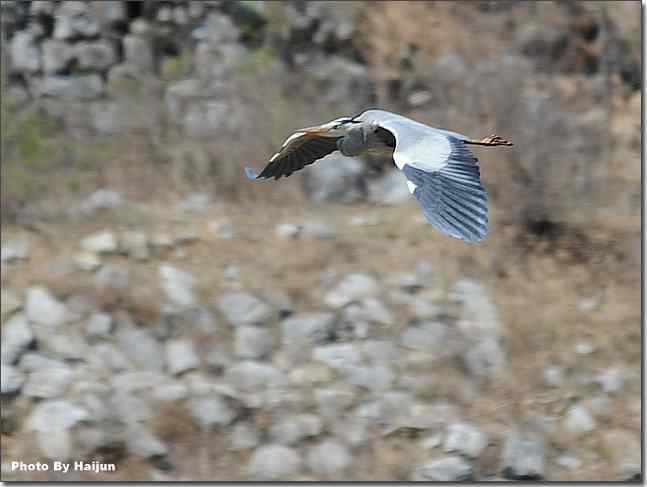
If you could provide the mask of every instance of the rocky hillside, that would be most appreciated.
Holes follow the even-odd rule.
[[[1,428],[2,480],[629,480],[641,479],[640,138],[640,8],[637,2],[271,2],[181,1],[1,1],[2,79]],[[424,122],[480,136],[498,132],[515,142],[512,150],[478,153],[490,200],[491,235],[477,246],[440,236],[426,223],[398,173],[380,158],[351,159],[333,156],[284,181],[253,185],[243,180],[243,164],[261,165],[291,131],[374,105],[397,110]],[[113,462],[116,473],[13,471],[11,462],[58,461]]]
[[[634,479],[640,475],[640,296],[614,275],[603,288],[593,285],[588,269],[534,258],[506,279],[487,272],[502,238],[495,237],[473,258],[474,247],[431,233],[412,203],[383,209],[334,207],[321,211],[272,208],[260,214],[250,206],[226,207],[199,194],[174,206],[148,206],[125,200],[117,194],[102,192],[83,203],[85,216],[39,225],[38,231],[4,230],[2,249],[2,479],[91,480],[95,478],[129,480],[282,479],[428,480],[503,479]],[[117,473],[12,473],[9,461],[56,460],[112,461]]]

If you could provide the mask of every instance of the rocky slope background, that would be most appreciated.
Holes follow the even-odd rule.
[[[2,480],[461,480],[465,479],[634,480],[640,478],[640,4],[636,2],[527,3],[523,2],[158,2],[2,1]],[[247,162],[260,167],[292,129],[364,110],[368,105],[397,110],[430,124],[481,136],[499,132],[517,144],[510,151],[478,152],[491,202],[491,237],[475,246],[442,237],[425,223],[400,176],[381,159],[346,159],[333,156],[278,184],[250,185],[240,171]],[[11,472],[11,461],[81,460],[116,463],[116,473]]]

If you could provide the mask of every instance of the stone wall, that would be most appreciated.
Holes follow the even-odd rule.
[[[169,118],[188,135],[205,138],[217,131],[238,128],[242,122],[242,101],[232,102],[233,78],[264,54],[259,47],[278,45],[282,57],[269,63],[274,71],[295,69],[308,71],[316,83],[327,84],[326,99],[338,101],[357,93],[357,88],[362,86],[367,100],[370,88],[366,81],[366,68],[346,58],[334,56],[325,63],[321,62],[322,51],[337,43],[348,40],[355,31],[355,19],[346,16],[338,22],[334,17],[336,10],[320,5],[282,5],[281,15],[285,15],[285,28],[271,39],[265,37],[265,29],[272,6],[259,2],[184,1],[138,2],[33,1],[29,2],[2,2],[2,31],[8,68],[9,94],[12,99],[43,98],[50,113],[62,116],[67,125],[76,128],[89,128],[99,133],[109,134],[133,128],[132,103],[126,96],[140,89],[161,103]]]

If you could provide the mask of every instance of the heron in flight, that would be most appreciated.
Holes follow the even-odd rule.
[[[376,109],[370,109],[356,116],[338,118],[322,125],[300,129],[286,139],[283,145],[259,174],[249,167],[245,168],[246,176],[251,179],[286,177],[338,149],[344,156],[354,157],[366,154],[377,154],[391,156],[397,168],[404,173],[409,190],[418,201],[427,220],[442,233],[470,242],[480,241],[487,235],[488,227],[487,193],[481,183],[478,161],[467,145],[491,147],[514,145],[496,134],[476,141],[461,134],[431,127],[398,114]]]

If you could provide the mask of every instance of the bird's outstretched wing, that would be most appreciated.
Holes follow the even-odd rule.
[[[427,220],[440,231],[456,238],[472,242],[481,241],[488,233],[488,200],[487,193],[480,181],[480,171],[477,159],[465,145],[466,136],[433,128],[398,115],[383,111],[370,117],[381,127],[391,132],[397,141],[393,156],[395,164],[405,173],[409,188],[420,204]]]
[[[246,166],[245,170],[247,177],[251,179],[270,178],[278,179],[283,176],[290,176],[291,174],[337,150],[337,137],[324,137],[313,134],[301,132],[296,132],[287,139],[279,151],[270,160],[264,169],[258,174],[252,169]]]

